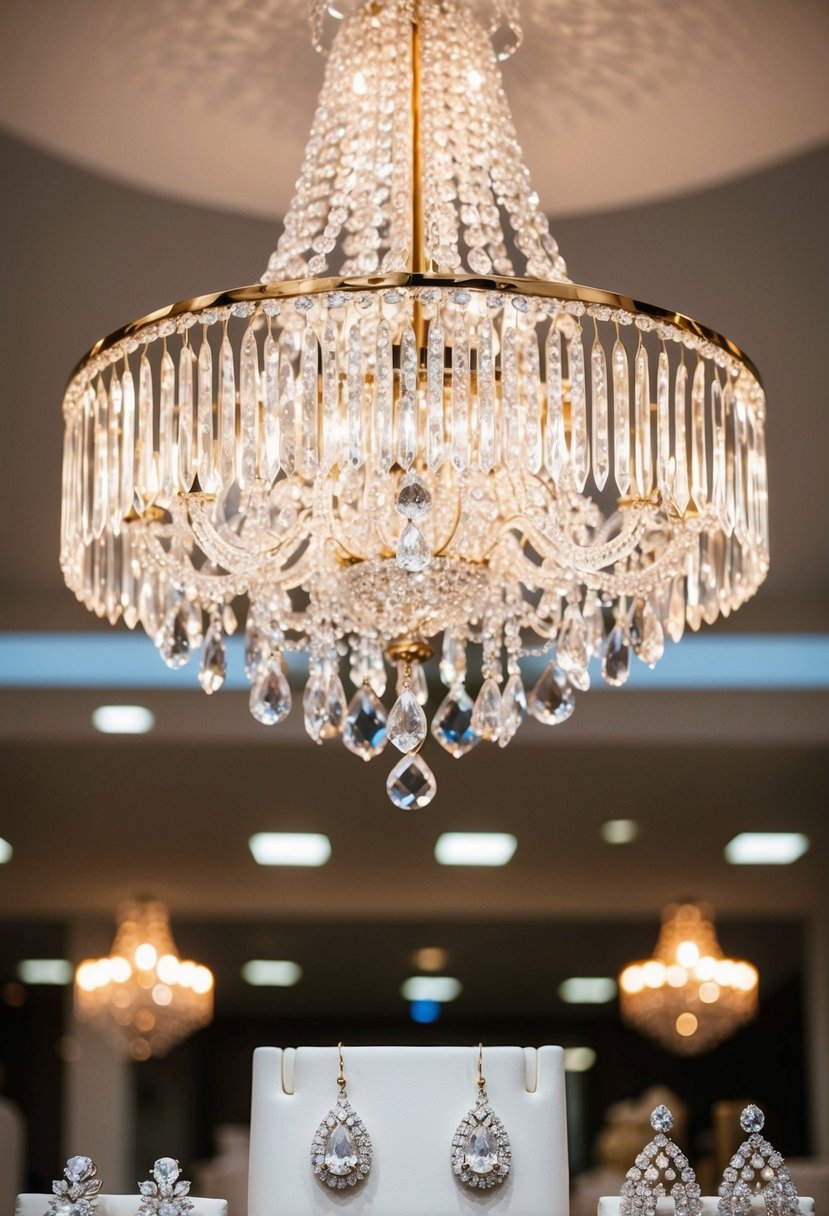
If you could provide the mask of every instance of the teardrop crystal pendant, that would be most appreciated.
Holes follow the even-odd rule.
[[[434,775],[424,760],[417,754],[404,756],[395,766],[388,777],[386,787],[388,795],[393,804],[403,810],[421,809],[427,806],[435,796],[437,787]]]
[[[387,723],[385,709],[379,698],[367,682],[359,689],[348,705],[343,732],[343,742],[348,749],[367,762],[382,752],[387,742]]]
[[[742,1144],[725,1169],[719,1191],[718,1213],[722,1216],[749,1216],[754,1209],[752,1200],[759,1197],[764,1201],[766,1212],[779,1216],[797,1216],[800,1211],[798,1192],[782,1157],[761,1134],[765,1121],[765,1116],[758,1106],[751,1104],[743,1110],[740,1120],[741,1127],[749,1138]]]
[[[224,632],[221,621],[217,618],[211,621],[204,638],[199,673],[199,682],[204,692],[211,695],[223,686],[226,676],[226,651],[224,639]]]
[[[498,743],[501,748],[505,748],[512,739],[523,722],[527,711],[527,700],[520,674],[514,674],[509,677],[502,696],[501,721],[498,739]]]
[[[497,683],[492,678],[487,678],[483,684],[474,705],[471,721],[471,729],[479,738],[492,742],[497,742],[500,734],[502,715],[502,696]]]
[[[427,732],[427,723],[425,714],[415,694],[408,686],[404,686],[389,715],[388,726],[388,737],[395,747],[405,753],[415,751],[424,740]]]
[[[311,1160],[313,1171],[322,1183],[333,1189],[345,1190],[361,1182],[370,1172],[372,1157],[372,1144],[364,1123],[350,1103],[346,1089],[341,1057],[339,1080],[340,1092],[335,1107],[324,1117],[313,1139],[311,1149]]]
[[[275,654],[268,663],[257,681],[252,687],[250,695],[250,711],[253,717],[262,724],[270,726],[277,724],[286,718],[290,711],[292,703],[291,690],[284,672],[281,654]]]
[[[667,1106],[659,1105],[652,1112],[650,1123],[656,1134],[638,1155],[634,1164],[628,1171],[620,1192],[621,1196],[620,1216],[649,1216],[656,1211],[658,1199],[668,1195],[674,1200],[676,1212],[688,1216],[701,1216],[703,1207],[700,1195],[700,1187],[685,1155],[667,1134],[673,1126],[673,1118]]]
[[[460,758],[473,748],[480,740],[472,725],[474,703],[462,686],[457,686],[448,693],[436,712],[431,729],[434,737],[454,758]]]
[[[458,1181],[474,1189],[489,1189],[504,1182],[511,1169],[511,1148],[509,1136],[502,1122],[493,1109],[489,1101],[482,1072],[479,1053],[478,1095],[475,1103],[458,1126],[452,1142],[452,1170]]]
[[[549,664],[531,692],[528,701],[529,712],[539,721],[548,725],[557,725],[567,720],[575,710],[575,696],[571,685],[564,673],[554,661]]]
[[[602,674],[605,682],[614,687],[620,687],[626,683],[630,674],[631,657],[629,645],[622,625],[616,624],[609,635],[602,658]]]

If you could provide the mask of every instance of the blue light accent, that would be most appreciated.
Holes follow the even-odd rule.
[[[418,1024],[431,1024],[437,1022],[440,1017],[442,1008],[439,1002],[431,1000],[418,1000],[410,1003],[409,1010],[411,1019]]]
[[[628,687],[642,691],[692,690],[829,690],[829,634],[721,634],[688,636],[678,645],[667,643],[664,657],[653,671],[634,658]],[[0,688],[89,688],[100,689],[199,690],[197,678],[198,658],[174,672],[166,667],[144,633],[0,633]],[[227,641],[228,669],[227,689],[248,690],[244,673],[243,638],[237,635]],[[529,686],[544,668],[545,658],[524,662],[525,683]],[[304,660],[290,653],[286,657],[291,675],[301,679],[306,671]],[[604,687],[594,663],[594,690]],[[618,697],[625,690],[612,690]]]

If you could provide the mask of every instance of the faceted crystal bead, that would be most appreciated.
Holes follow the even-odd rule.
[[[602,659],[602,674],[605,681],[613,687],[619,687],[625,684],[629,678],[631,657],[629,646],[622,626],[617,624],[609,635]]]
[[[402,481],[395,505],[397,513],[409,520],[417,520],[426,516],[432,510],[432,497],[430,492],[419,476],[410,472]]]
[[[199,673],[199,682],[204,692],[209,695],[220,689],[225,682],[226,674],[226,655],[222,625],[219,620],[215,618],[211,623],[206,632],[203,643]]]
[[[482,739],[494,742],[498,740],[501,727],[502,699],[500,690],[497,683],[492,679],[486,679],[483,684],[476,699],[471,720],[472,731]]]
[[[423,571],[430,565],[432,556],[431,551],[425,537],[415,524],[410,520],[403,529],[398,544],[396,558],[397,564],[400,568],[413,573]]]
[[[338,1122],[328,1136],[325,1147],[324,1163],[327,1168],[328,1173],[338,1177],[350,1174],[356,1167],[358,1163],[358,1158],[353,1138],[349,1129],[343,1124]]]
[[[80,1155],[71,1157],[67,1161],[64,1170],[64,1174],[67,1180],[73,1183],[80,1183],[85,1181],[93,1175],[93,1163],[90,1157]]]
[[[167,1157],[156,1160],[153,1167],[153,1174],[157,1182],[170,1184],[175,1182],[178,1178],[180,1174],[180,1168],[178,1162],[171,1158]]]
[[[740,1118],[740,1125],[747,1134],[755,1134],[761,1132],[765,1123],[765,1117],[761,1109],[754,1104],[750,1104],[743,1111]]]
[[[553,660],[547,667],[530,694],[528,701],[529,712],[542,723],[552,725],[559,724],[567,720],[575,710],[575,696],[571,685],[564,673]]]
[[[343,732],[343,744],[355,754],[367,761],[382,752],[387,742],[386,714],[384,706],[369,685],[363,685],[355,694],[348,706]]]
[[[499,1160],[498,1146],[495,1138],[485,1126],[477,1125],[468,1137],[465,1154],[465,1166],[475,1174],[482,1175],[489,1174],[498,1166]]]
[[[386,782],[387,793],[391,801],[402,810],[421,809],[431,802],[436,792],[436,782],[433,774],[428,766],[418,754],[403,757],[392,770]]]
[[[245,631],[244,664],[245,675],[248,681],[252,683],[257,679],[268,656],[269,650],[266,639],[254,621],[249,615]]]
[[[501,748],[505,747],[512,739],[523,722],[527,712],[527,700],[521,676],[517,673],[510,676],[504,689],[502,696],[501,721],[498,742]]]
[[[413,752],[426,737],[427,723],[425,714],[418,700],[411,689],[404,688],[391,710],[388,721],[388,737],[395,747],[405,753]]]
[[[457,686],[449,692],[439,707],[433,719],[431,728],[434,738],[452,755],[456,758],[463,756],[480,741],[472,726],[473,702],[462,686]]]
[[[289,715],[292,703],[291,690],[284,672],[281,654],[276,654],[270,660],[267,666],[252,688],[250,695],[250,712],[256,720],[265,725],[276,725]]]

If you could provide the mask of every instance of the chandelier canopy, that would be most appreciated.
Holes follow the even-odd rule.
[[[661,932],[652,958],[632,963],[623,970],[619,978],[621,1013],[626,1022],[670,1051],[682,1055],[698,1055],[710,1050],[756,1016],[758,1000],[758,972],[751,963],[724,957],[709,910],[694,903],[668,906],[664,911]]]
[[[182,302],[129,325],[93,347],[66,390],[61,563],[68,586],[97,615],[144,627],[168,665],[178,668],[201,650],[199,682],[211,694],[225,679],[225,640],[244,609],[251,713],[266,726],[281,722],[292,708],[284,655],[307,653],[309,674],[303,697],[306,730],[317,743],[338,736],[357,755],[370,760],[390,742],[402,753],[386,782],[391,801],[405,809],[425,806],[435,794],[435,778],[419,750],[427,734],[425,665],[438,648],[446,696],[432,715],[431,734],[455,757],[484,741],[507,745],[529,711],[549,725],[567,720],[595,655],[609,685],[625,683],[633,654],[653,667],[666,643],[739,607],[763,581],[768,565],[765,399],[755,367],[730,341],[677,313],[571,282],[522,158],[489,35],[465,0],[367,0],[346,17],[334,41],[305,158],[281,237],[260,284]],[[548,652],[552,661],[527,697],[521,658]],[[397,677],[394,705],[383,706],[390,664]],[[515,0],[501,0],[500,9],[514,26]]]
[[[138,1061],[165,1055],[175,1046],[197,1030],[209,1024],[213,1016],[213,975],[206,966],[181,960],[172,937],[167,909],[158,901],[135,901],[120,908],[116,935],[109,957],[86,960],[79,965],[75,978],[75,1008],[77,1016],[99,1030],[117,1047]]]

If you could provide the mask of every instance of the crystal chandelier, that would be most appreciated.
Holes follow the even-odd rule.
[[[675,1054],[698,1055],[711,1049],[755,1016],[758,1002],[758,972],[751,963],[724,957],[708,909],[694,904],[668,906],[664,912],[660,935],[652,958],[632,963],[623,970],[619,978],[621,1013],[627,1023]]]
[[[209,1024],[213,1016],[213,976],[208,967],[180,959],[172,937],[167,909],[158,901],[138,901],[126,904],[120,909],[118,926],[110,955],[106,958],[85,960],[77,968],[75,979],[75,1008],[78,1018],[91,1024],[116,1046],[138,1061],[165,1054],[195,1031]]]
[[[507,745],[528,713],[553,726],[573,713],[575,689],[587,689],[591,656],[610,685],[625,683],[633,655],[653,667],[671,640],[739,607],[760,585],[768,568],[765,397],[753,364],[731,342],[680,314],[571,282],[523,162],[487,29],[466,0],[373,0],[356,5],[334,39],[307,151],[281,237],[260,284],[181,302],[131,324],[92,347],[66,391],[61,563],[69,588],[97,615],[146,629],[168,666],[179,667],[200,651],[199,683],[212,694],[225,679],[225,643],[244,608],[251,713],[266,726],[281,722],[292,708],[286,653],[308,655],[303,707],[306,730],[316,743],[336,737],[366,761],[391,744],[401,753],[386,782],[391,801],[406,810],[428,804],[436,781],[420,750],[427,734],[425,664],[439,648],[446,695],[431,715],[431,735],[456,758],[483,741]],[[528,696],[522,683],[521,658],[545,653],[551,661]],[[501,0],[498,14],[516,29],[515,0]],[[390,670],[396,679],[393,705],[382,705]],[[325,5],[313,0],[317,28]]]

